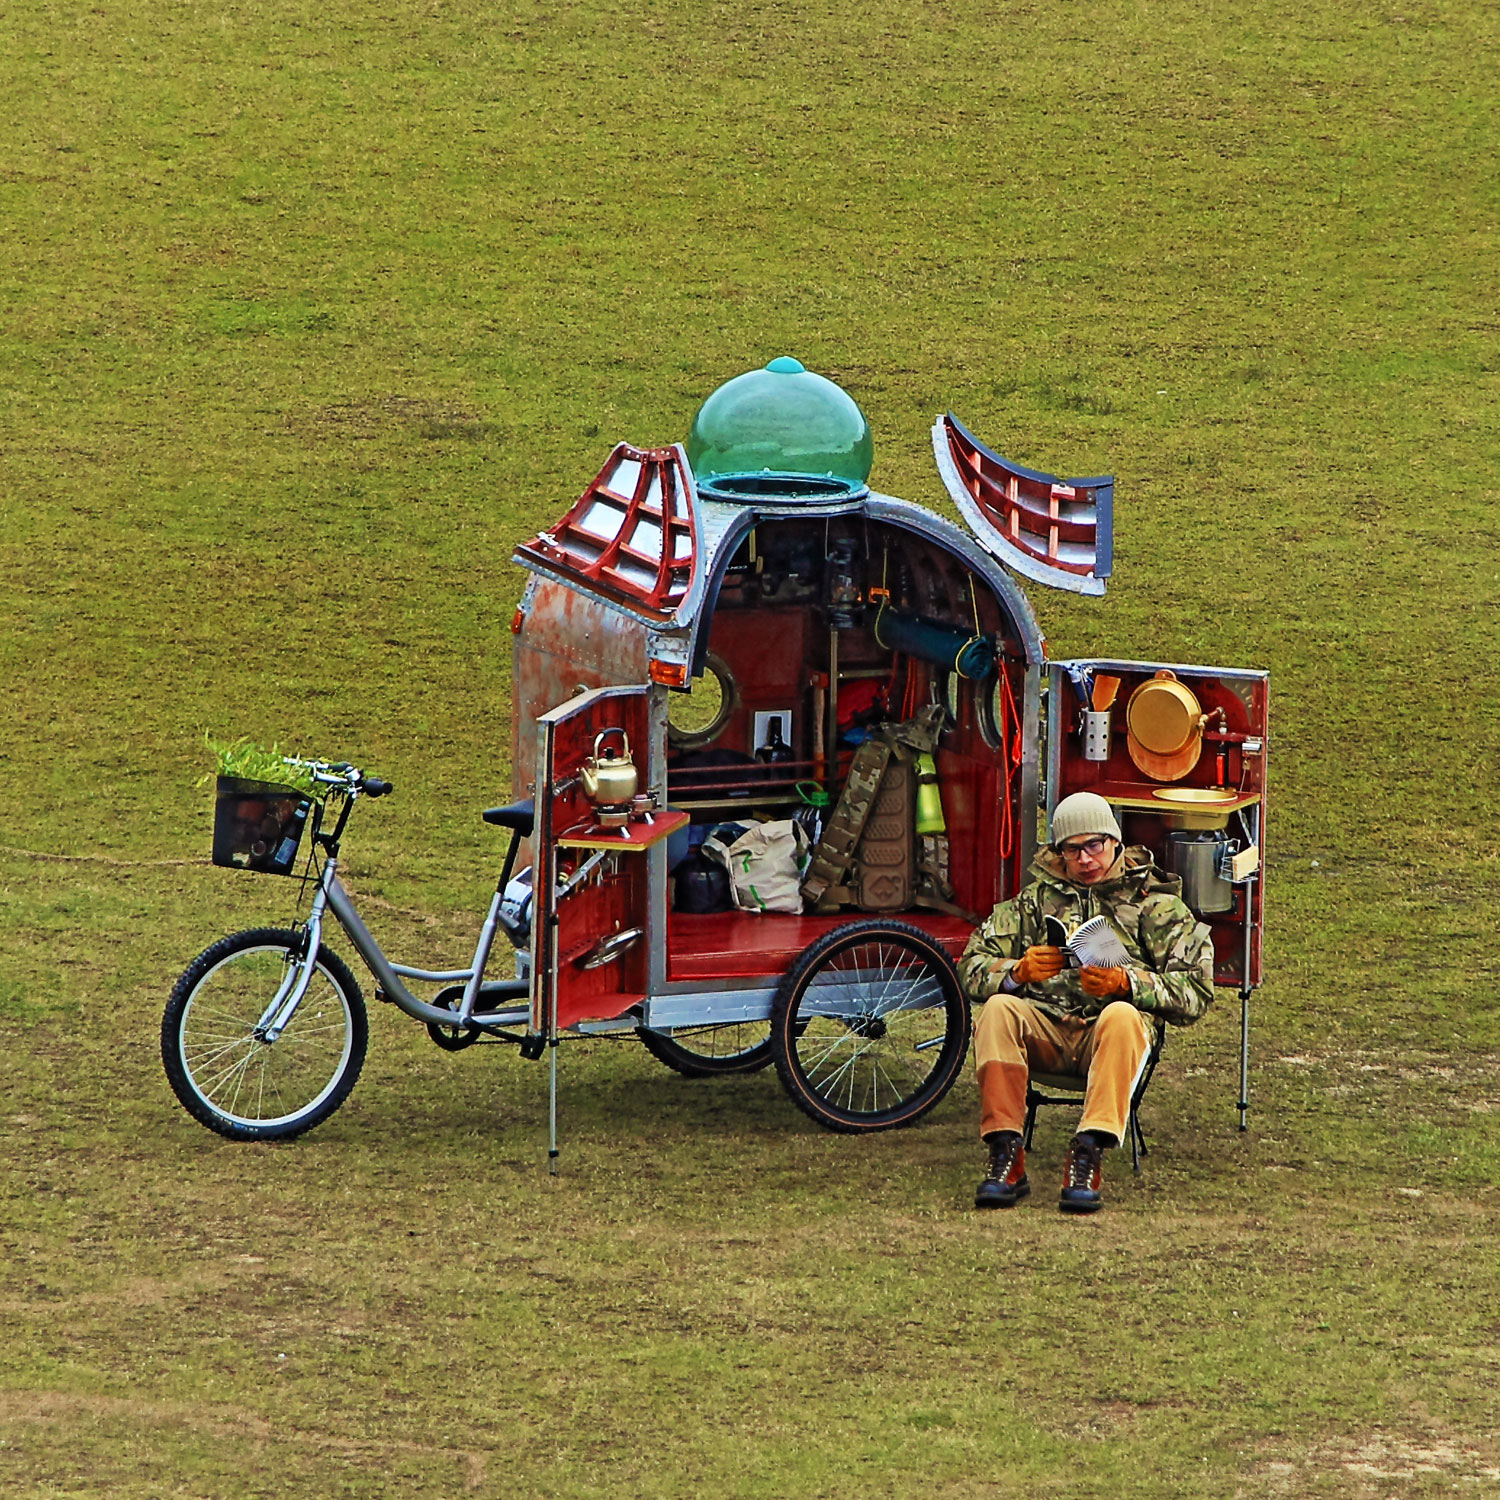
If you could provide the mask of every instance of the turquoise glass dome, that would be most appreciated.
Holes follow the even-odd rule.
[[[758,498],[814,501],[857,497],[865,492],[873,460],[873,442],[868,423],[854,400],[835,383],[806,369],[799,361],[785,356],[725,382],[705,400],[694,418],[686,447],[699,491],[713,498],[747,500]]]

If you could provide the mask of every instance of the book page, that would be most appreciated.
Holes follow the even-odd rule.
[[[1131,956],[1117,931],[1104,915],[1100,914],[1081,924],[1067,941],[1066,948],[1080,967],[1119,967],[1130,964]]]

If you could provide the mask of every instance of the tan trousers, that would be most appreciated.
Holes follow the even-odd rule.
[[[1086,1080],[1083,1113],[1077,1130],[1107,1132],[1119,1143],[1124,1140],[1130,1102],[1152,1045],[1149,1021],[1131,1004],[1121,1001],[1109,1003],[1097,1018],[1055,1020],[1018,995],[998,994],[985,1003],[975,1029],[975,1054],[981,1104],[981,1137],[997,1131],[1023,1131],[1029,1071],[1077,1075]]]

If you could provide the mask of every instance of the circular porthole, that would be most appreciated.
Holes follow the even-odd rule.
[[[672,748],[679,750],[699,749],[711,744],[722,731],[737,707],[739,698],[737,686],[727,664],[711,651],[706,656],[702,675],[694,679],[687,691],[668,695],[668,740]]]

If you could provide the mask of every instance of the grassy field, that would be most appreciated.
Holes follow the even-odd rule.
[[[1495,33],[1478,2],[1027,5],[568,4],[74,7],[20,0],[0,16],[7,66],[0,153],[0,1044],[4,1170],[0,1217],[0,1489],[29,1496],[1395,1496],[1500,1493],[1500,1060],[1494,835],[1500,580]],[[1266,666],[1274,674],[1267,984],[1256,1000],[1252,1132],[1235,1131],[1235,1001],[1174,1042],[1144,1111],[1153,1151],[1139,1180],[1112,1159],[1104,1214],[1075,1224],[1039,1197],[1016,1214],[977,1216],[972,1082],[914,1130],[856,1141],[819,1134],[764,1076],[700,1085],[671,1076],[634,1044],[580,1043],[563,1054],[563,1174],[545,1173],[545,1073],[495,1048],[451,1058],[382,1006],[361,1085],[329,1124],[287,1148],[233,1147],[195,1126],[170,1098],[155,1050],[162,1003],[185,961],[224,930],[289,918],[294,886],[211,869],[204,730],[348,756],[395,779],[401,794],[362,814],[347,870],[389,948],[456,961],[467,949],[498,853],[476,810],[508,794],[511,548],[570,503],[616,441],[678,441],[710,389],[782,352],[842,382],[872,421],[878,489],[939,505],[927,427],[944,407],[1023,464],[1117,477],[1117,574],[1102,604],[1033,597],[1054,651]],[[1050,1186],[1068,1130],[1056,1117],[1040,1133],[1034,1171]]]

